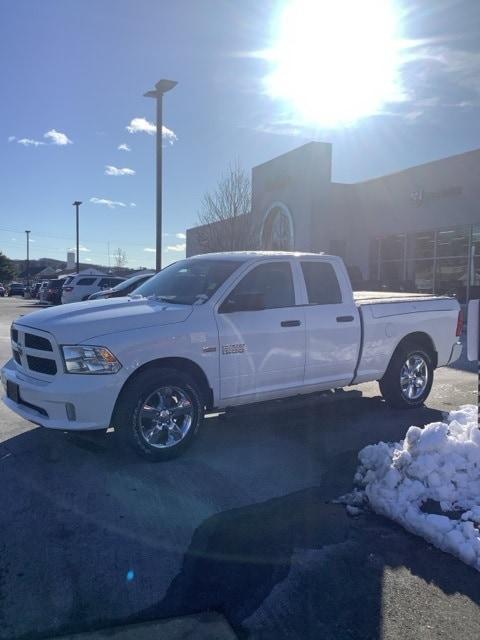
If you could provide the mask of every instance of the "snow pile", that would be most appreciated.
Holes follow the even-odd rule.
[[[359,454],[360,465],[355,476],[355,482],[361,489],[348,496],[350,506],[357,506],[367,499],[372,509],[376,512],[394,520],[411,532],[421,536],[437,547],[458,557],[480,571],[480,430],[477,423],[477,406],[466,405],[448,415],[447,422],[432,423],[422,428],[414,426],[410,427],[404,440],[398,443],[381,443],[365,447]],[[442,512],[456,511],[459,519],[424,512],[420,507],[428,500],[439,502]]]

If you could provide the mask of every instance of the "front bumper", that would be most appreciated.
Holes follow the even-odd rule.
[[[60,374],[50,381],[40,380],[29,376],[17,370],[15,363],[11,358],[0,371],[5,394],[2,398],[4,404],[17,414],[29,421],[48,428],[73,431],[102,429],[109,427],[115,403],[125,378],[121,371],[111,375],[86,375]],[[20,403],[15,402],[6,396],[7,381],[18,384]],[[69,406],[69,413],[66,412],[68,404],[73,405],[74,411]]]

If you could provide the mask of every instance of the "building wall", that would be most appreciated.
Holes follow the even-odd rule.
[[[340,255],[347,265],[359,269],[364,278],[381,281],[392,287],[402,286],[444,293],[457,293],[459,298],[465,299],[480,290],[480,149],[415,167],[393,174],[354,184],[335,183],[331,181],[331,144],[312,142],[252,169],[252,217],[258,230],[258,248],[325,252]],[[187,233],[187,250],[191,256],[195,244],[190,229]]]
[[[290,216],[293,227],[294,249],[306,251],[317,251],[317,239],[311,232],[315,226],[314,217],[320,210],[325,220],[330,214],[327,206],[328,190],[331,179],[331,144],[312,142],[252,169],[252,214],[256,221],[260,245],[264,244],[262,234],[265,230],[265,223],[268,216],[273,214],[277,205]]]

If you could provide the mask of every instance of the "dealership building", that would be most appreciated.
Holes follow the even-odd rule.
[[[342,256],[356,281],[363,279],[362,285],[424,292],[455,294],[461,302],[480,296],[480,149],[410,168],[396,173],[357,183],[332,182],[332,146],[326,143],[311,142],[252,169],[252,204],[251,221],[255,238],[248,248],[324,252]],[[187,256],[205,252],[199,227],[187,230]]]

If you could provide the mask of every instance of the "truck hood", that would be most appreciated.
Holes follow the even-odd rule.
[[[161,326],[185,321],[192,312],[193,306],[177,305],[144,298],[135,299],[123,298],[105,299],[73,303],[45,309],[18,318],[14,324],[48,332],[53,335],[58,344],[77,344],[98,336],[152,326]]]

